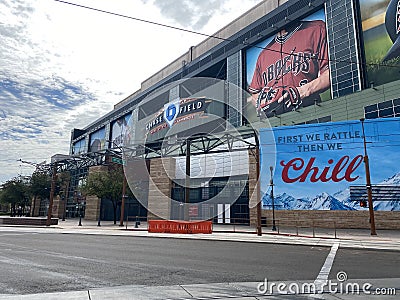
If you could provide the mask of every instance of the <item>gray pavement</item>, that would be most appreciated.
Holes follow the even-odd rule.
[[[263,293],[258,291],[259,282],[246,282],[190,285],[156,286],[124,286],[77,291],[57,293],[49,293],[22,295],[0,295],[0,300],[48,300],[52,299],[71,300],[82,300],[86,299],[95,300],[118,299],[157,300],[163,300],[168,299],[172,300],[195,299],[233,299],[237,300],[244,299],[303,299],[314,299],[339,300],[357,299],[370,300],[385,299],[390,300],[395,299],[399,299],[400,290],[399,279],[377,279],[368,281],[372,286],[367,292],[361,291],[358,293],[328,293],[327,289],[324,292],[315,294],[305,293],[295,294],[274,292],[272,293]],[[288,285],[293,284],[300,286],[305,285],[310,283],[301,281],[303,282],[280,282]],[[381,295],[377,294],[376,287],[383,291],[384,286],[386,295]],[[366,281],[354,280],[351,284],[356,284],[363,285]],[[397,286],[396,290],[390,288]]]
[[[167,238],[249,242],[254,243],[264,243],[287,244],[331,247],[335,244],[339,244],[340,248],[371,249],[379,250],[400,251],[400,230],[378,230],[378,236],[371,236],[368,229],[362,230],[322,230],[322,229],[311,231],[311,229],[293,233],[293,228],[280,228],[280,234],[272,232],[270,228],[263,228],[263,236],[256,236],[255,229],[247,226],[219,225],[214,225],[213,234],[170,234],[148,233],[146,229],[146,223],[142,222],[139,228],[134,228],[133,224],[121,227],[110,222],[102,222],[102,226],[98,227],[95,221],[82,220],[82,226],[78,226],[78,219],[71,219],[64,221],[59,220],[59,225],[48,227],[4,226],[0,226],[0,232],[15,231],[16,227],[22,232],[28,232],[100,235],[126,236]],[[271,294],[264,294],[257,292],[257,286],[261,283],[253,282],[221,283],[213,284],[180,285],[166,286],[123,286],[57,293],[52,293],[21,295],[2,295],[0,290],[0,300],[7,299],[94,299],[241,299],[387,299],[399,299],[400,291],[400,278],[367,280],[373,288],[395,288],[391,293],[395,292],[398,295],[379,295],[375,292],[368,294],[362,293],[358,295],[342,293],[328,293],[313,295],[306,294],[284,295],[275,291]],[[364,284],[366,280],[359,280],[360,285]],[[352,283],[358,281],[353,279]]]

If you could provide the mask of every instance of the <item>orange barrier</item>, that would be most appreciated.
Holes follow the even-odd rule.
[[[212,221],[183,221],[161,220],[148,220],[148,232],[153,233],[170,233],[193,234],[200,233],[211,234],[212,232]]]

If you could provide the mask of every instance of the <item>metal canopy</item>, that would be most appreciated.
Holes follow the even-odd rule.
[[[190,138],[190,154],[193,155],[252,150],[257,148],[258,141],[257,132],[253,129],[247,127],[212,135],[202,135],[187,137],[189,138],[163,140],[147,143],[143,145],[132,145],[123,148],[124,155],[126,159],[133,158],[140,158],[149,159],[162,157],[185,156],[187,151],[186,142]],[[51,176],[54,169],[58,173],[101,165],[105,165],[108,162],[107,157],[121,157],[122,153],[121,148],[112,148],[109,149],[69,156],[65,158],[54,161],[48,164],[43,163],[37,164],[20,160],[21,162],[30,164],[36,167],[35,172],[47,173]]]
[[[129,145],[129,147],[124,147],[124,152],[125,158],[142,158],[147,159],[163,157],[185,156],[187,151],[187,145],[186,141],[190,139],[190,147],[189,151],[191,155],[205,154],[240,151],[249,150],[257,148],[258,139],[256,131],[251,128],[240,128],[242,129],[231,131],[226,131],[219,134],[209,135],[200,135],[176,139],[162,140],[144,144],[136,145]]]

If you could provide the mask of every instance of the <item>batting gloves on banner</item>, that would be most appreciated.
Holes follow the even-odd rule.
[[[257,101],[257,109],[261,109],[261,110],[265,111],[269,110],[270,111],[275,108],[283,101],[286,108],[289,109],[295,110],[301,106],[302,102],[298,89],[294,86],[279,86],[277,87],[264,87],[259,94]]]

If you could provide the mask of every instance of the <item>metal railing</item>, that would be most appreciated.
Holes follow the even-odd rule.
[[[275,223],[276,231],[273,231],[273,222],[272,218],[268,218],[262,217],[262,233],[286,236],[291,236],[319,238],[326,238],[337,239],[348,235],[348,233],[369,236],[369,230],[367,222],[358,228],[348,228],[344,227],[340,220],[334,219],[324,219],[320,218],[310,219],[302,219],[276,218]],[[213,232],[224,233],[239,233],[256,234],[257,232],[256,224],[250,222],[250,218],[234,218],[224,219],[224,223],[218,223],[218,218],[212,218],[207,221],[213,221]],[[141,230],[146,231],[148,218],[145,216],[127,216],[125,220],[125,230]],[[206,221],[204,220],[197,220],[191,219],[191,221]]]

